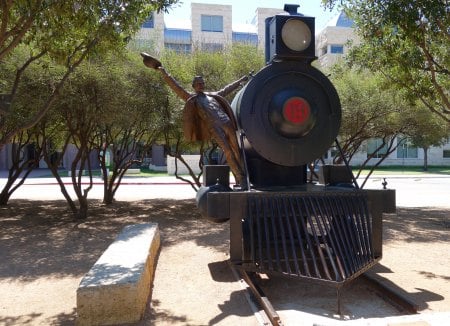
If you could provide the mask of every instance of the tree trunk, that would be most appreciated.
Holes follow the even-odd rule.
[[[107,189],[104,193],[103,202],[105,205],[109,205],[113,203],[114,199],[114,193],[110,187],[107,187]]]
[[[424,164],[423,169],[424,171],[428,171],[428,147],[425,147],[423,148],[424,152]]]
[[[8,177],[7,182],[4,186],[0,194],[0,206],[6,206],[12,194],[23,184],[33,168],[29,167],[23,176],[21,176],[23,169],[22,167],[17,167],[16,165],[10,168]],[[15,182],[20,179],[17,183]]]
[[[105,173],[104,176],[106,175],[103,180],[104,184],[103,202],[105,205],[109,205],[113,203],[114,199],[114,194],[116,193],[112,190],[114,189],[113,185],[116,177],[116,172],[114,167],[111,172],[111,177],[110,175]]]
[[[0,194],[0,206],[5,206],[7,205],[11,194],[9,193],[9,189],[6,189],[6,185],[5,187]]]
[[[88,209],[88,203],[87,198],[83,197],[77,199],[79,199],[79,208],[77,212],[75,214],[75,219],[79,220],[83,220],[87,219]]]

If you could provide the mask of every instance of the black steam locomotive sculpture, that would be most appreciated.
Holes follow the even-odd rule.
[[[232,105],[240,130],[241,145],[246,167],[247,178],[252,186],[247,190],[230,190],[228,182],[229,171],[222,166],[206,166],[204,170],[204,185],[197,194],[197,203],[200,210],[207,219],[218,222],[230,220],[230,259],[238,267],[246,270],[267,273],[276,273],[330,283],[340,286],[372,267],[381,257],[381,216],[383,209],[383,193],[359,190],[355,180],[352,187],[307,184],[307,164],[323,156],[337,138],[341,121],[341,107],[337,92],[327,77],[310,64],[315,58],[314,18],[297,14],[297,5],[285,5],[288,14],[271,17],[266,20],[266,66],[254,76],[233,100]]]

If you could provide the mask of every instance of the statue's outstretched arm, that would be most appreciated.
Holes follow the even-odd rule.
[[[241,83],[246,81],[250,78],[249,77],[247,74],[236,81],[231,83],[227,85],[222,89],[215,93],[221,96],[225,96],[231,93],[235,90],[239,88],[241,85]]]
[[[161,66],[157,69],[161,72],[163,78],[170,87],[179,97],[185,101],[187,101],[192,95],[183,88],[170,74],[168,74],[166,70]]]
[[[186,101],[191,95],[169,74],[167,72],[164,68],[159,60],[153,57],[146,53],[140,53],[143,58],[143,63],[148,67],[157,70],[161,73],[163,78],[166,82],[177,95],[181,98]]]

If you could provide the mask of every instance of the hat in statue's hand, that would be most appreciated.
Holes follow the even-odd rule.
[[[162,66],[161,62],[157,59],[144,52],[141,52],[141,56],[143,57],[143,62],[147,67],[155,69]]]

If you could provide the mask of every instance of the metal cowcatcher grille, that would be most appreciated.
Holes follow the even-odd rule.
[[[284,275],[340,284],[356,277],[374,265],[380,258],[375,257],[371,239],[372,231],[372,222],[368,208],[366,195],[361,191],[350,191],[295,193],[256,194],[247,196],[247,215],[243,220],[243,245],[244,259],[241,266],[245,269],[265,273],[280,273]]]

